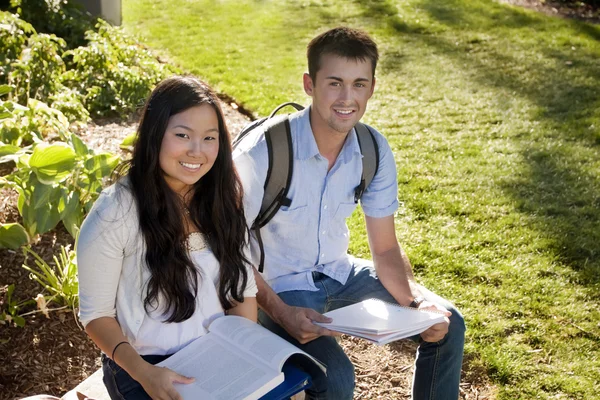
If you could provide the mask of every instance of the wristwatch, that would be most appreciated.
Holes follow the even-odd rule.
[[[409,307],[414,308],[418,308],[419,306],[425,299],[425,298],[420,296],[414,298],[409,305]]]

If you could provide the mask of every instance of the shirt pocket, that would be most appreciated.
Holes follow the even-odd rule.
[[[269,233],[273,235],[273,240],[286,239],[293,239],[297,240],[306,236],[306,231],[305,227],[307,223],[307,218],[310,219],[310,217],[307,213],[307,205],[295,206],[293,205],[288,208],[281,207],[267,226]]]

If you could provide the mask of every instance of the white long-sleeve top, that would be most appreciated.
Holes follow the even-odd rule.
[[[150,277],[150,272],[145,266],[145,244],[139,228],[137,208],[129,189],[121,184],[116,184],[103,191],[81,227],[77,248],[78,275],[79,279],[80,320],[85,327],[92,320],[102,317],[115,317],[128,340],[140,354],[172,354],[200,336],[206,334],[208,325],[216,318],[224,314],[217,293],[219,270],[219,263],[210,250],[204,246],[200,234],[192,235],[190,255],[200,274],[196,311],[192,317],[180,323],[163,323],[165,318],[159,309],[146,314],[143,303],[146,293],[146,285]],[[256,297],[257,289],[252,270],[248,265],[248,282],[243,297]]]

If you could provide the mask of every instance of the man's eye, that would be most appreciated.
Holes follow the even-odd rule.
[[[356,83],[355,86],[359,88],[362,88],[367,86],[363,83]]]
[[[340,83],[338,82],[331,82],[330,85],[335,87],[340,86]]]

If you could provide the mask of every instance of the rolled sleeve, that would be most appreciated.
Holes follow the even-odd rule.
[[[393,153],[386,139],[377,131],[371,128],[374,133],[378,144],[380,159],[378,169],[371,183],[364,193],[361,199],[361,206],[365,214],[370,217],[379,218],[391,215],[398,209],[398,188],[396,164]]]
[[[129,238],[127,226],[128,222],[128,217],[122,213],[123,205],[112,190],[112,194],[103,193],[99,198],[82,225],[77,245],[77,255],[80,305],[79,316],[84,327],[92,320],[103,317],[116,317],[116,303],[117,291],[123,266],[123,261]]]

